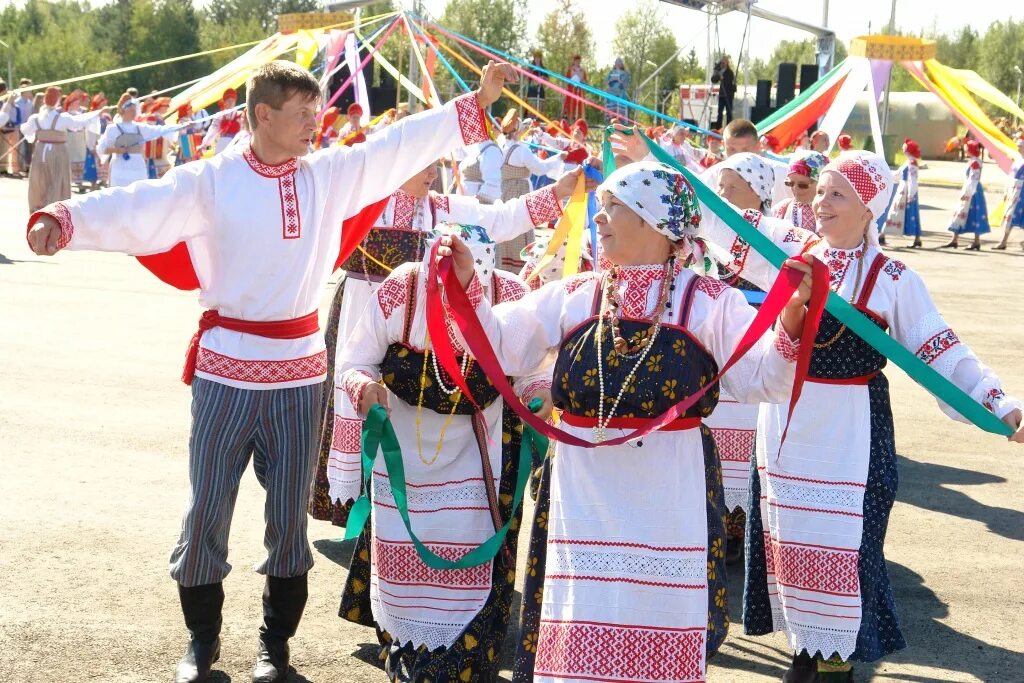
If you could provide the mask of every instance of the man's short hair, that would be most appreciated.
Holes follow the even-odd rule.
[[[257,125],[255,111],[256,105],[262,103],[279,110],[287,100],[298,94],[309,99],[319,99],[321,95],[319,83],[309,71],[292,62],[281,60],[275,60],[262,65],[251,74],[246,84],[246,113],[250,128],[254,131]]]
[[[19,82],[19,87],[27,86],[31,86],[32,84],[32,80],[28,78],[21,78]]]
[[[130,95],[133,98],[137,98],[139,94],[139,92],[137,88],[133,87],[130,87],[126,89],[126,93]]]
[[[729,136],[730,138],[747,137],[758,140],[758,133],[756,127],[750,120],[744,119],[734,119],[727,124],[723,131],[723,136]]]

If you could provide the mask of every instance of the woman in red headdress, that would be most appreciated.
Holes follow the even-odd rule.
[[[213,121],[202,143],[202,148],[214,147],[216,153],[220,153],[229,147],[234,140],[235,136],[242,132],[243,118],[243,112],[235,108],[237,101],[237,92],[232,88],[228,88],[223,94],[220,103],[221,111]]]
[[[903,150],[906,156],[906,160],[897,173],[899,181],[894,199],[886,221],[884,232],[894,234],[900,229],[904,235],[914,237],[911,248],[918,248],[922,247],[920,214],[918,198],[918,166],[921,155],[921,151],[917,142],[909,138],[904,141]]]
[[[60,111],[61,93],[59,88],[49,86],[44,93],[42,106],[38,113],[32,114],[25,123],[21,124],[21,131],[28,143],[35,143],[30,170],[28,195],[30,211],[35,211],[53,202],[69,199],[71,195],[71,170],[67,147],[68,131],[82,130],[98,118],[99,113],[95,112],[73,115]]]
[[[982,166],[981,154],[982,146],[977,140],[969,139],[965,145],[967,156],[967,166],[965,170],[965,180],[961,191],[960,202],[948,230],[953,233],[952,241],[939,248],[957,248],[959,236],[964,233],[974,233],[974,239],[968,250],[980,250],[980,236],[991,231],[981,178]]]
[[[567,71],[565,75],[572,82],[567,86],[567,90],[573,95],[582,97],[583,91],[579,84],[584,84],[588,83],[587,74],[581,63],[581,54],[574,55],[572,64]],[[564,118],[571,119],[578,119],[584,117],[584,105],[582,99],[566,95],[563,103],[562,114]]]

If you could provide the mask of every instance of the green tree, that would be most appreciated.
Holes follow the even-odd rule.
[[[652,0],[641,0],[634,8],[624,13],[617,23],[613,47],[617,55],[621,56],[631,74],[634,100],[651,108],[657,108],[666,93],[672,92],[677,84],[678,62],[675,58],[678,48],[674,35],[667,25],[660,4]],[[651,81],[641,88],[641,85],[656,68],[667,62],[667,66],[660,71],[656,80]],[[661,92],[656,94],[654,88],[656,82]]]
[[[995,86],[1012,98],[1016,96],[1019,76],[1013,67],[1024,68],[1024,22],[1007,21],[994,22],[981,40],[979,48],[979,61],[972,68],[980,73]]]
[[[684,59],[682,59],[678,67],[678,80],[682,83],[698,83],[706,81],[706,67],[700,61],[696,52],[695,48],[691,48],[689,52]]]
[[[536,40],[537,48],[542,52],[546,69],[564,74],[568,70],[575,54],[581,55],[583,67],[587,70],[590,81],[594,83],[594,42],[585,14],[573,0],[559,0],[558,6],[546,15],[537,32]],[[547,100],[548,114],[554,117],[560,109],[561,97],[548,96]]]

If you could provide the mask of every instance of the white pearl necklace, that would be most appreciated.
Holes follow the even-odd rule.
[[[449,389],[445,384],[441,378],[441,372],[438,363],[436,353],[431,353],[428,349],[427,353],[430,353],[435,377],[437,380],[440,390],[447,395],[450,396],[459,391],[458,385],[454,385]],[[469,354],[465,352],[460,368],[464,379],[467,375],[470,359]]]
[[[597,423],[593,430],[595,443],[601,443],[607,440],[606,429],[619,405],[625,392],[633,381],[636,373],[645,360],[660,332],[662,325],[662,316],[655,323],[655,329],[631,370],[627,375],[620,388],[607,417],[604,416],[605,394],[604,369],[604,360],[602,344],[604,333],[603,312],[598,321],[596,346],[598,357],[598,365],[599,401],[597,412]],[[607,301],[607,294],[603,292],[601,311],[605,309]]]

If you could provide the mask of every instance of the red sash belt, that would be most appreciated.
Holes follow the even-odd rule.
[[[198,330],[191,340],[188,350],[182,379],[184,383],[191,385],[195,373],[200,341],[205,331],[218,327],[242,333],[274,339],[296,339],[306,337],[319,331],[318,310],[296,319],[273,321],[250,321],[220,316],[216,310],[207,310],[201,316]]]
[[[612,417],[605,426],[610,429],[633,430],[643,429],[650,422],[650,418],[620,417]],[[702,417],[688,417],[686,418],[678,418],[661,427],[658,431],[681,431],[698,428],[702,423]],[[588,417],[575,415],[564,411],[561,415],[562,421],[571,426],[582,428],[593,428],[598,426],[598,421],[596,417]]]
[[[810,376],[806,377],[807,382],[813,383],[835,385],[867,385],[873,379],[880,374],[881,371],[876,371],[871,373],[864,375],[847,378],[821,378]]]

